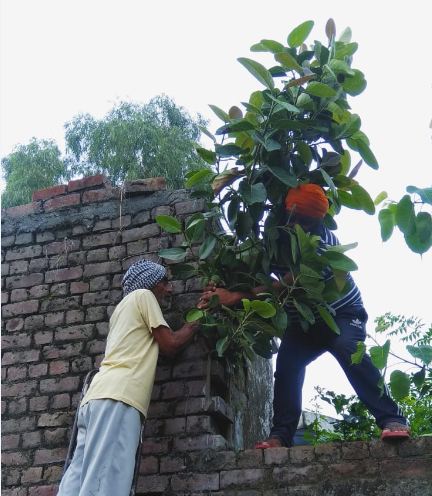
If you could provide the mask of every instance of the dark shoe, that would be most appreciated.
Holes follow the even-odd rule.
[[[405,439],[410,437],[410,432],[408,427],[404,424],[397,422],[390,422],[385,425],[382,431],[381,436],[381,440],[390,439],[396,440],[399,439]]]

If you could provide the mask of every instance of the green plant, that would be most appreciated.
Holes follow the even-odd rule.
[[[431,248],[432,244],[432,218],[431,214],[432,196],[432,187],[424,188],[419,188],[415,186],[409,186],[406,188],[407,194],[398,202],[392,201],[388,201],[383,209],[381,209],[378,216],[381,228],[381,236],[383,241],[387,241],[391,236],[396,225],[404,236],[405,242],[412,251],[416,253],[423,254]],[[388,195],[384,192],[377,197],[375,203],[379,205]],[[429,212],[425,210],[429,206]]]
[[[300,315],[300,325],[306,330],[318,319],[323,319],[334,331],[338,332],[329,303],[346,291],[346,273],[358,267],[344,252],[355,246],[327,247],[318,254],[319,237],[305,232],[298,226],[290,227],[283,201],[289,189],[301,183],[314,183],[324,187],[330,203],[330,210],[324,221],[332,230],[337,228],[334,218],[343,207],[359,209],[373,215],[375,207],[369,193],[354,179],[360,164],[352,167],[350,149],[359,155],[371,168],[378,169],[378,163],[369,146],[369,140],[362,130],[360,117],[350,111],[348,97],[360,94],[367,85],[363,73],[352,66],[352,58],[358,47],[357,43],[351,41],[351,32],[347,28],[337,40],[334,23],[331,19],[326,25],[327,43],[316,41],[309,47],[305,42],[313,26],[313,21],[305,21],[288,35],[287,45],[266,39],[252,46],[252,52],[265,52],[275,59],[276,64],[268,69],[258,62],[248,58],[238,58],[239,62],[255,77],[264,88],[253,92],[243,105],[244,111],[235,105],[227,112],[214,105],[209,106],[224,123],[214,134],[203,130],[214,142],[214,150],[197,147],[197,152],[214,170],[203,168],[187,175],[186,186],[193,190],[192,195],[207,200],[207,212],[187,219],[184,224],[175,218],[163,216],[155,220],[168,232],[184,234],[183,246],[161,250],[161,257],[181,263],[172,266],[175,273],[185,277],[202,276],[206,282],[211,279],[231,290],[248,290],[256,286],[263,286],[262,302],[273,306],[273,317],[264,317],[246,303],[239,309],[220,309],[219,317],[226,323],[217,344],[220,355],[248,357],[253,350],[265,356],[275,349],[272,342],[290,323],[284,307],[291,304]],[[270,276],[275,266],[292,276],[293,284],[286,284],[282,279],[283,292],[275,293]],[[332,280],[324,281],[321,273],[326,266],[333,270]],[[209,315],[194,311],[193,318],[209,319]]]
[[[333,430],[329,430],[322,427],[322,415],[320,414],[318,404],[314,422],[308,426],[305,432],[305,439],[313,444],[317,444],[335,441],[345,441],[368,440],[379,437],[380,430],[376,425],[375,420],[366,407],[355,395],[349,396],[337,393],[316,386],[317,395],[314,400],[319,399],[333,406],[337,415],[343,417],[340,419],[335,419],[333,423]]]

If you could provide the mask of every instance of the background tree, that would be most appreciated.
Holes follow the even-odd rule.
[[[2,166],[6,182],[6,188],[2,196],[2,207],[5,208],[16,205],[24,204],[31,201],[32,192],[41,189],[61,183],[69,178],[69,172],[65,164],[61,157],[61,153],[55,142],[46,140],[40,140],[33,138],[28,145],[18,145],[12,153],[2,159]]]
[[[117,105],[103,118],[98,120],[88,114],[79,115],[65,125],[66,131],[67,158],[68,164],[74,174],[88,175],[102,173],[108,176],[114,184],[120,184],[122,181],[145,177],[164,176],[170,188],[183,188],[186,173],[204,166],[204,162],[195,151],[195,144],[200,138],[200,125],[206,124],[201,116],[194,118],[183,108],[178,106],[169,97],[162,95],[154,98],[145,104],[122,102]]]

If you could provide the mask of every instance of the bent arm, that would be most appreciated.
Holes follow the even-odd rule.
[[[192,339],[199,327],[199,324],[195,323],[186,323],[178,330],[174,332],[169,327],[162,325],[152,329],[153,335],[159,346],[161,353],[168,356],[173,356],[179,351]]]

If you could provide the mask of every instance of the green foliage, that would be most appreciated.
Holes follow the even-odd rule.
[[[2,167],[6,183],[6,188],[2,196],[2,207],[5,208],[17,205],[25,204],[31,202],[32,193],[37,190],[46,188],[54,185],[59,184],[68,179],[69,175],[59,149],[53,141],[41,140],[34,138],[26,145],[18,145],[12,153],[2,159]]]
[[[315,445],[318,444],[336,441],[357,441],[361,440],[366,441],[379,437],[380,431],[375,422],[374,418],[369,412],[364,404],[355,396],[348,396],[336,393],[316,386],[317,395],[315,400],[319,399],[333,406],[337,415],[342,418],[337,419],[332,423],[333,430],[323,428],[321,420],[324,417],[319,413],[318,404],[315,421],[307,427],[305,434],[305,439]]]
[[[291,224],[283,204],[287,191],[301,183],[315,183],[325,188],[331,207],[325,223],[336,228],[334,217],[344,207],[359,209],[371,214],[375,211],[373,200],[354,178],[358,165],[351,170],[351,150],[361,155],[366,163],[376,169],[377,163],[369,147],[369,140],[362,130],[360,117],[350,111],[348,96],[360,93],[366,85],[363,74],[352,66],[352,57],[358,46],[351,42],[348,31],[336,42],[334,35],[334,23],[328,24],[329,41],[326,45],[316,40],[308,47],[305,43],[313,25],[313,21],[306,21],[289,32],[287,45],[275,40],[264,39],[251,47],[252,52],[263,52],[274,59],[270,68],[250,58],[242,57],[237,60],[261,85],[241,105],[225,110],[215,105],[209,106],[222,122],[215,135],[203,130],[213,141],[214,149],[207,150],[200,147],[198,153],[209,164],[215,164],[213,173],[207,166],[186,174],[186,186],[192,189],[192,196],[206,199],[207,213],[187,219],[181,229],[185,240],[183,246],[161,250],[160,256],[195,267],[194,273],[186,268],[180,271],[185,277],[201,276],[205,282],[216,279],[218,285],[233,291],[249,292],[254,287],[263,287],[263,293],[256,303],[244,301],[242,307],[211,309],[200,319],[205,328],[217,327],[219,337],[216,346],[218,354],[230,357],[250,357],[253,351],[267,357],[275,351],[274,338],[280,336],[290,323],[284,309],[288,306],[297,309],[301,325],[305,331],[318,320],[324,320],[334,332],[338,332],[329,304],[346,292],[346,273],[358,267],[344,252],[351,247],[339,250],[324,246],[317,254],[320,237]],[[281,292],[275,292],[270,276],[276,266],[279,274],[289,274],[293,280],[288,284],[280,277]],[[161,227],[168,231],[180,228],[177,220],[159,219]],[[326,282],[323,277],[323,270],[328,267],[334,276]]]
[[[200,126],[205,124],[202,118],[193,119],[183,108],[177,106],[168,96],[157,96],[145,104],[122,102],[117,105],[102,119],[96,119],[87,113],[79,115],[65,125],[68,163],[74,173],[88,175],[103,173],[109,177],[115,185],[124,181],[145,177],[164,176],[170,188],[183,188],[185,176],[188,171],[206,167],[210,159],[209,154],[203,153],[203,149],[195,150],[195,143],[200,137]]]
[[[387,241],[391,236],[395,227],[398,227],[404,236],[405,241],[408,247],[415,253],[422,254],[428,251],[432,246],[432,187],[423,188],[419,188],[415,186],[409,186],[406,188],[407,194],[399,202],[389,201],[379,213],[379,220],[381,228],[381,236],[383,241]]]

